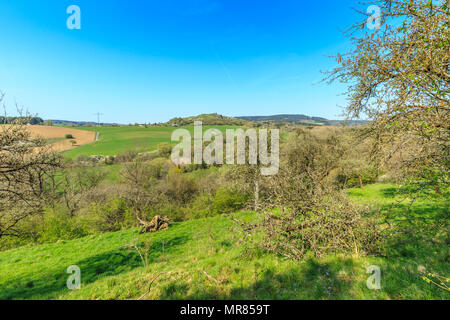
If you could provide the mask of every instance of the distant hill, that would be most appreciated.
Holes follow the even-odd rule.
[[[210,114],[204,114],[182,118],[177,117],[170,120],[164,125],[178,126],[192,125],[196,121],[201,121],[205,125],[235,125],[239,126],[249,124],[249,122],[264,122],[285,123],[305,125],[328,126],[341,124],[345,121],[339,120],[329,120],[325,118],[308,116],[300,114],[285,114],[266,116],[251,116],[229,117],[215,113]],[[351,120],[346,122],[349,125],[359,125],[367,123],[367,121],[361,120]]]
[[[72,126],[76,127],[80,127],[87,126],[85,127],[97,126],[98,124],[95,122],[79,121],[59,120],[49,120],[47,121],[51,121],[53,125]],[[102,126],[116,126],[119,124],[107,123],[100,123],[99,125]]]
[[[329,120],[325,118],[319,117],[313,117],[300,114],[279,114],[281,115],[261,116],[246,116],[236,117],[237,119],[241,119],[246,121],[255,122],[270,122],[289,123],[302,124],[309,125],[307,124],[318,125],[336,125],[344,123],[342,120]],[[349,120],[346,124],[355,125],[359,125],[367,123],[367,121],[361,120]]]
[[[331,120],[321,117],[308,116],[300,114],[285,114],[265,116],[250,116],[230,117],[221,115],[217,113],[212,113],[210,114],[202,114],[195,116],[183,117],[175,117],[165,123],[159,123],[154,125],[180,126],[193,125],[194,121],[202,121],[203,125],[221,125],[240,126],[249,125],[249,122],[264,122],[285,123],[305,125],[314,125],[319,126],[338,125],[344,122],[341,120]],[[97,126],[96,122],[61,120],[47,120],[52,122],[53,125],[58,125],[80,127],[88,127]],[[351,120],[346,123],[352,125],[359,125],[367,123],[367,121],[361,120]],[[118,126],[121,124],[113,123],[100,123],[99,126]],[[39,122],[43,122],[41,118]]]
[[[201,115],[182,118],[174,118],[167,122],[166,125],[177,126],[192,125],[196,121],[202,121],[202,125],[237,125],[235,126],[245,125],[246,121],[242,119],[224,116],[216,113],[210,114],[201,114]]]
[[[260,116],[248,116],[236,117],[239,119],[255,122],[268,122],[266,121],[275,122],[290,122],[294,123],[305,122],[317,123],[324,124],[328,124],[328,120],[324,118],[318,117],[312,117],[304,115],[298,114],[280,114],[282,115]]]

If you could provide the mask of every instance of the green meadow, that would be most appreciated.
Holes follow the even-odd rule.
[[[179,127],[161,127],[153,126],[149,127],[129,126],[118,126],[102,127],[76,127],[76,129],[93,131],[98,132],[98,141],[78,147],[64,152],[64,155],[73,159],[80,155],[116,155],[124,152],[128,150],[135,150],[139,152],[153,151],[157,149],[158,144],[163,143],[171,143],[171,133]],[[203,126],[204,131],[211,128],[216,128],[224,132],[227,128],[234,129],[239,127],[233,126]],[[193,136],[193,126],[180,127],[181,128],[189,130]]]
[[[241,240],[234,223],[227,215],[175,223],[167,230],[151,234],[138,235],[138,229],[95,235],[73,240],[41,245],[30,245],[0,253],[0,299],[137,299],[141,297],[145,299],[450,299],[449,292],[426,280],[424,276],[438,283],[429,273],[439,275],[449,274],[448,232],[442,228],[448,219],[448,193],[438,195],[431,191],[424,197],[412,202],[413,196],[403,196],[398,186],[387,184],[373,184],[362,189],[350,189],[349,193],[353,201],[370,205],[372,212],[389,210],[390,214],[385,222],[399,224],[402,231],[392,236],[378,257],[329,255],[319,259],[310,256],[300,261],[287,260],[277,256],[249,249]],[[81,270],[81,289],[72,291],[65,286],[69,275],[65,272],[70,265],[78,265]],[[367,267],[377,265],[381,270],[381,290],[371,290],[366,287]],[[232,215],[243,220],[255,219],[255,212],[240,212]]]

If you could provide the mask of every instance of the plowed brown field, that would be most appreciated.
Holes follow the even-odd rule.
[[[34,125],[30,125],[25,128],[30,132],[33,137],[40,137],[46,139],[62,139],[51,143],[52,147],[55,151],[60,151],[65,150],[95,141],[96,132],[75,129],[59,127],[49,126]],[[66,139],[65,136],[70,133],[73,137],[73,139]],[[75,140],[75,144],[72,144],[71,140]]]

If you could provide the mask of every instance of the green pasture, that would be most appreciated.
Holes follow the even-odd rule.
[[[400,231],[392,235],[385,246],[385,251],[377,256],[353,256],[331,255],[319,259],[309,256],[300,261],[293,261],[258,251],[246,250],[234,223],[228,215],[176,223],[167,230],[151,234],[139,235],[136,229],[90,236],[79,239],[35,246],[30,245],[0,253],[0,299],[137,299],[147,292],[150,282],[154,281],[145,299],[450,299],[449,292],[424,279],[428,272],[446,277],[450,274],[448,244],[448,194],[440,195],[430,192],[426,198],[418,200],[411,204],[412,198],[405,197],[397,192],[398,187],[393,185],[376,184],[361,188],[348,191],[354,201],[372,205],[372,212],[379,210],[390,210],[389,223],[398,224]],[[81,289],[72,291],[66,287],[67,267],[77,265],[81,270]],[[381,290],[371,290],[366,287],[367,267],[377,265],[381,270]],[[253,219],[255,214],[250,211],[233,214],[238,219]]]
[[[141,152],[153,151],[157,149],[158,144],[166,142],[171,144],[171,136],[173,131],[180,128],[176,127],[160,127],[154,126],[150,127],[128,126],[115,126],[107,127],[101,126],[99,127],[77,127],[76,129],[93,131],[98,132],[98,141],[91,143],[63,152],[64,155],[73,159],[80,155],[116,155],[124,152],[128,150],[134,150]],[[217,128],[223,132],[227,129],[234,129],[239,128],[234,126],[203,126],[203,131],[213,128]],[[193,138],[193,126],[181,127],[182,128],[189,130]]]

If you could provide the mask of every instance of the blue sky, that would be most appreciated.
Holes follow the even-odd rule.
[[[302,1],[298,0],[255,1],[251,0],[168,0],[161,1],[75,0],[1,0],[0,8],[0,90],[6,92],[10,115],[16,111],[11,107],[15,100],[33,113],[37,113],[45,119],[96,120],[95,112],[104,113],[100,121],[125,123],[166,121],[173,117],[215,112],[229,116],[298,113],[335,119],[341,114],[340,106],[345,106],[344,87],[340,85],[317,84],[322,78],[320,71],[331,68],[335,63],[326,56],[344,51],[350,42],[341,33],[360,17],[351,8],[357,1],[343,0]],[[81,30],[68,30],[66,8],[74,4],[81,8]]]

